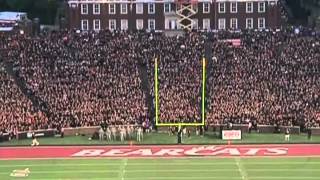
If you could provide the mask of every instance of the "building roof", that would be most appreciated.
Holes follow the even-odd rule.
[[[0,21],[16,21],[21,20],[22,17],[26,17],[27,14],[23,12],[9,12],[5,11],[7,12],[0,12]]]

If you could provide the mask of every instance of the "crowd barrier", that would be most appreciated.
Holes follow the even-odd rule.
[[[261,133],[274,133],[276,129],[275,126],[269,125],[258,125],[258,126],[257,130]],[[286,129],[286,128],[290,128],[291,135],[292,134],[300,134],[300,127],[298,126],[291,127],[285,126],[280,126],[280,133],[284,133]],[[233,124],[232,129],[235,130],[241,130],[243,134],[244,133],[248,133],[249,132],[248,125],[244,124]],[[227,125],[225,124],[221,124],[223,125],[209,125],[208,127],[208,131],[217,131],[217,132],[223,129],[227,129]],[[158,127],[158,131],[168,131],[168,127]],[[196,127],[193,127],[191,126],[189,127],[192,131],[196,129]],[[318,130],[320,134],[320,127]]]

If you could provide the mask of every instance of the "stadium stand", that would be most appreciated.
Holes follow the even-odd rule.
[[[159,74],[160,78],[160,120],[164,122],[190,122],[200,120],[201,84],[201,59],[204,54],[205,44],[207,33],[193,32],[180,37],[168,37],[158,33],[102,31],[98,33],[85,33],[65,32],[61,31],[42,35],[38,37],[29,37],[22,35],[0,36],[1,61],[13,63],[17,78],[24,79],[26,88],[47,105],[46,110],[36,111],[33,104],[17,90],[16,82],[7,78],[3,69],[1,76],[1,92],[2,97],[0,108],[6,109],[7,115],[2,112],[1,121],[1,131],[11,131],[16,128],[23,130],[30,128],[36,129],[61,126],[66,127],[91,126],[98,125],[103,121],[115,125],[138,124],[146,123],[150,126],[153,119],[153,88],[154,58],[159,56],[160,62]],[[310,122],[313,127],[319,127],[320,119],[319,99],[320,89],[320,69],[319,65],[320,53],[319,35],[308,31],[295,34],[293,30],[283,31],[246,31],[239,33],[218,32],[210,41],[214,58],[207,59],[209,67],[212,71],[207,77],[207,107],[206,120],[207,124],[218,124],[231,121],[235,123],[247,123],[254,120],[260,124],[303,125]],[[33,118],[28,124],[20,125],[11,122],[20,122],[17,118],[13,118],[16,113],[21,117],[21,123],[27,121],[31,113]],[[241,41],[241,46],[233,46],[225,40],[237,38]],[[9,108],[5,98],[16,99],[16,106],[13,102]],[[146,92],[143,87],[148,87]]]

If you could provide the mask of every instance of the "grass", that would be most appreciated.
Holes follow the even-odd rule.
[[[320,136],[313,136],[312,140],[308,140],[306,134],[296,135],[291,135],[291,139],[290,142],[284,142],[284,134],[259,134],[254,133],[250,134],[243,134],[243,140],[235,141],[231,142],[234,144],[252,143],[261,144],[287,143],[320,143]],[[131,142],[127,141],[123,142],[117,141],[110,141],[112,142],[94,140],[88,141],[89,136],[69,136],[64,138],[39,138],[40,144],[43,145],[93,145],[116,144],[125,144],[127,145]],[[165,133],[152,133],[148,134],[145,134],[143,142],[140,143],[133,141],[134,144],[177,144],[176,136],[170,136]],[[222,140],[215,135],[211,133],[207,133],[204,137],[200,136],[192,135],[191,138],[183,138],[183,144],[226,144],[228,141]],[[0,146],[21,145],[30,145],[31,141],[30,139],[24,139],[22,140],[14,140],[1,143],[0,142]]]
[[[288,179],[293,180],[315,180],[320,178],[320,158],[241,158],[237,158],[204,158],[172,159],[72,159],[66,160],[62,159],[42,160],[17,160],[3,161],[0,165],[0,180],[6,180],[13,179],[9,176],[12,170],[29,168],[31,172],[28,177],[18,179],[51,180],[49,179],[71,180],[138,180],[209,180],[266,180],[284,180]]]

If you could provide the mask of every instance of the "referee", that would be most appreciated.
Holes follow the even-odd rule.
[[[39,146],[39,143],[36,138],[35,133],[36,132],[32,132],[32,140],[33,138],[31,146]]]

